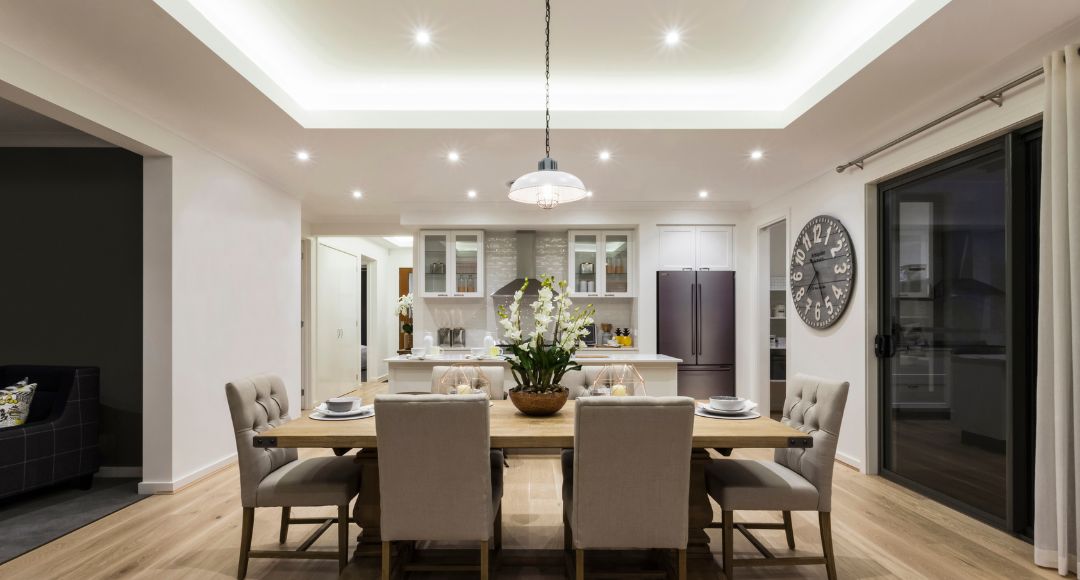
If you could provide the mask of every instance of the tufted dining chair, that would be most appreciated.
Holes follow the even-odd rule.
[[[283,381],[278,376],[263,374],[229,382],[225,389],[234,430],[239,464],[243,515],[241,546],[237,578],[245,578],[249,558],[338,559],[339,571],[347,564],[348,506],[360,489],[360,466],[353,457],[316,457],[299,461],[296,449],[254,447],[253,440],[259,433],[288,422],[289,402]],[[289,524],[321,524],[296,550],[250,550],[256,507],[282,507],[279,543],[286,543]],[[334,552],[307,552],[308,547],[336,521],[338,528],[338,550]],[[290,518],[290,508],[301,506],[337,506],[337,518]]]
[[[831,498],[833,467],[839,433],[850,383],[800,374],[789,379],[781,422],[812,437],[812,448],[783,448],[775,450],[773,461],[730,459],[713,460],[706,468],[707,492],[721,506],[723,535],[723,565],[727,579],[734,578],[734,566],[825,564],[829,580],[835,580],[836,572],[831,533]],[[818,511],[823,557],[777,558],[751,534],[750,529],[785,529],[789,549],[795,548],[791,511]],[[733,514],[735,510],[782,511],[783,523],[733,523]],[[736,529],[748,538],[766,559],[733,559],[733,536]]]

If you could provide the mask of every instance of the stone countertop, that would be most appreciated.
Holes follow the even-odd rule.
[[[574,359],[578,363],[588,365],[603,364],[668,365],[675,365],[681,363],[681,359],[663,355],[632,352],[620,352],[613,350],[611,351],[595,352],[587,351],[579,353]],[[385,359],[388,364],[432,365],[460,363],[487,364],[506,364],[503,359],[474,359],[465,354],[453,353],[447,353],[433,358],[413,359],[408,355],[401,355]]]

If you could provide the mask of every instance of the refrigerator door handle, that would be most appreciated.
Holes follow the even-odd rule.
[[[696,296],[697,290],[696,284],[691,284],[691,309],[692,315],[691,336],[691,355],[697,355],[697,334],[698,316]]]
[[[702,312],[701,302],[702,290],[702,284],[696,284],[697,288],[696,304],[695,306],[697,314],[697,329],[696,342],[700,351],[701,349],[702,338],[701,340],[702,328],[701,318]],[[701,352],[697,353],[697,354],[701,354]]]

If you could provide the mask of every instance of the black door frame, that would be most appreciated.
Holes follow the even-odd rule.
[[[886,408],[887,364],[878,363],[878,454],[882,476],[957,510],[1029,540],[1033,534],[1034,422],[1038,263],[1038,205],[1040,154],[1030,146],[1041,138],[1043,124],[1039,121],[879,184],[877,189],[878,329],[883,335],[890,335],[889,295],[891,290],[891,272],[886,269],[889,231],[884,227],[889,209],[884,197],[888,191],[993,153],[1004,152],[1006,165],[1006,339],[1006,516],[1003,520],[889,470],[884,466],[887,440],[885,414],[890,411]]]

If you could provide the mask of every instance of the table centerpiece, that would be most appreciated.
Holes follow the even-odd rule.
[[[584,338],[588,333],[587,327],[593,323],[594,308],[590,305],[583,308],[573,306],[567,291],[568,283],[564,280],[556,283],[552,276],[541,278],[537,299],[528,305],[532,312],[532,323],[529,331],[523,330],[521,305],[530,282],[527,278],[521,288],[516,291],[509,308],[499,305],[500,323],[509,354],[507,358],[516,386],[509,390],[510,399],[517,409],[526,415],[543,416],[555,414],[565,405],[570,390],[559,384],[567,371],[582,369],[573,359],[576,350],[585,346]]]

